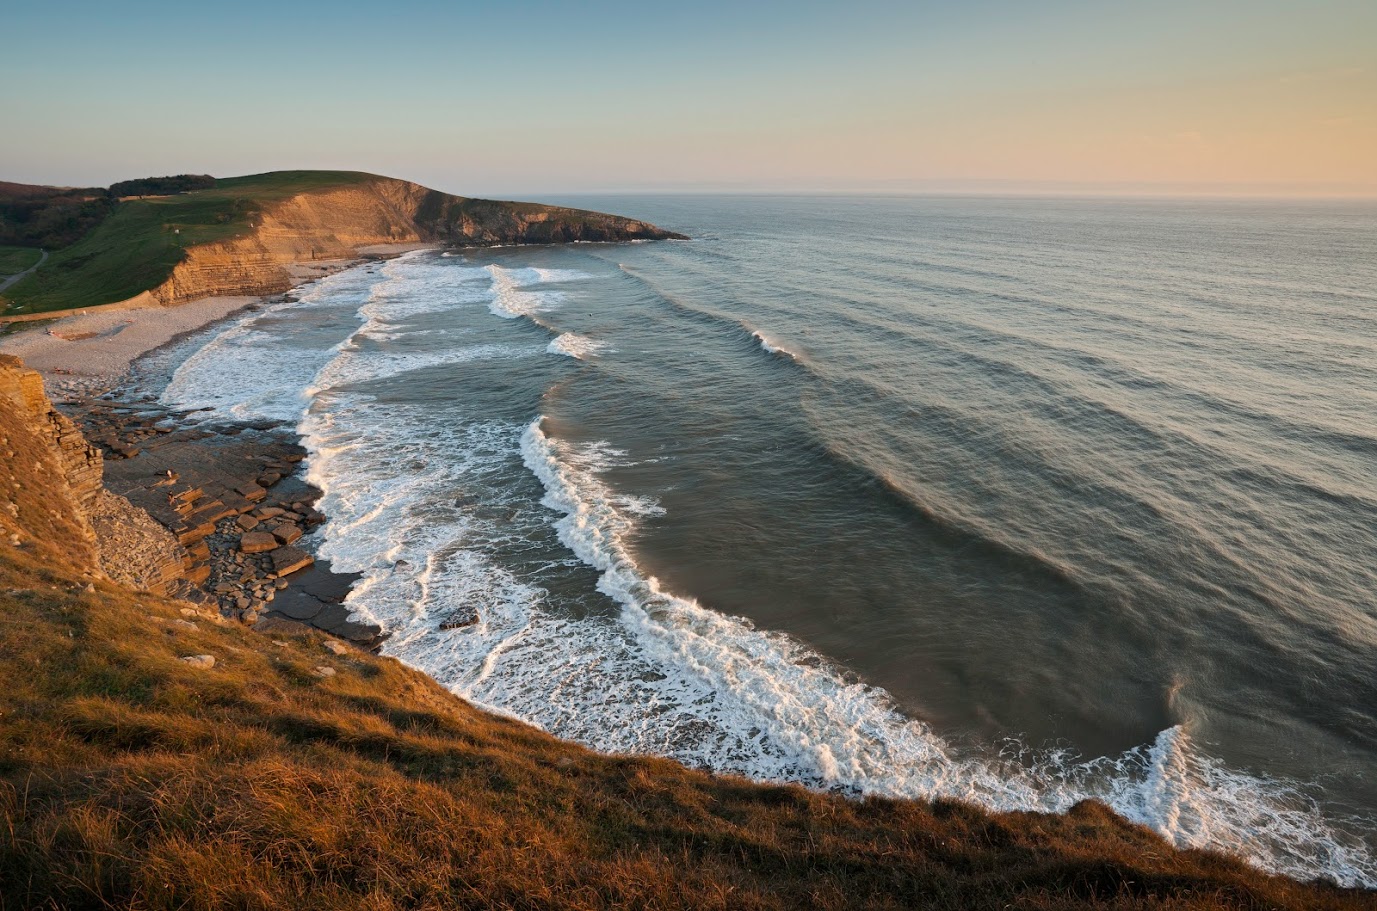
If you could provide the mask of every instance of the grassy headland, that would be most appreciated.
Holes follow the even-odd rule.
[[[284,245],[296,240],[297,251],[341,256],[366,243],[430,241],[458,245],[494,243],[547,243],[571,240],[615,240],[677,236],[648,225],[608,215],[543,205],[456,197],[398,180],[357,172],[321,171],[284,171],[214,181],[213,186],[165,196],[127,197],[108,202],[109,213],[77,241],[56,251],[41,269],[7,289],[0,316],[97,306],[123,300],[149,290],[172,301],[186,298],[187,284],[174,282],[174,273],[197,250],[213,249],[220,274],[207,293],[258,293],[266,285],[277,291],[282,280],[264,276],[263,272],[228,280],[237,256],[260,267],[263,257],[280,263],[293,257]],[[160,290],[171,281],[175,287],[163,294]]]

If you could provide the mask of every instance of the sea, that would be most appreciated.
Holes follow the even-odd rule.
[[[1178,844],[1232,851],[1267,870],[1377,889],[1377,204],[1371,202],[1151,199],[640,195],[549,200],[631,216],[689,235],[689,241],[422,251],[340,272],[182,343],[161,400],[207,419],[276,420],[298,429],[329,520],[311,542],[334,569],[362,574],[347,605],[391,634],[382,651],[426,672],[462,698],[604,752],[665,755],[690,766],[851,794],[964,800],[997,810],[1061,810],[1093,797]]]

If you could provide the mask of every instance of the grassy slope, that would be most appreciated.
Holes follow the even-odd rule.
[[[26,270],[38,262],[41,254],[37,248],[0,245],[0,279]]]
[[[856,802],[795,787],[770,787],[694,772],[666,761],[601,756],[475,709],[389,658],[332,655],[318,634],[266,636],[199,618],[194,629],[179,625],[181,604],[101,584],[88,593],[79,569],[93,560],[60,485],[39,482],[56,471],[52,456],[9,408],[0,408],[0,476],[23,477],[3,491],[0,525],[23,533],[24,547],[0,546],[0,911],[25,908],[253,909],[596,908],[792,909],[797,908],[1314,908],[1377,907],[1375,897],[1266,876],[1222,856],[1173,850],[1153,834],[1088,803],[1065,816],[989,815],[963,805],[880,800]],[[193,669],[178,658],[201,653],[218,658],[211,670]]]
[[[214,188],[176,196],[125,200],[94,230],[78,242],[51,255],[44,268],[13,286],[4,294],[9,306],[0,313],[31,313],[104,304],[123,300],[161,284],[183,257],[185,247],[233,238],[249,231],[250,220],[264,205],[306,191],[354,185],[373,178],[358,172],[290,171],[220,180]]]

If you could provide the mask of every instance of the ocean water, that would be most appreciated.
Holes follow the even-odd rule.
[[[298,425],[329,519],[315,543],[338,568],[365,574],[348,603],[392,633],[385,649],[477,703],[603,750],[660,754],[697,766],[853,793],[963,798],[996,808],[1062,809],[1093,796],[1182,845],[1223,847],[1269,869],[1377,888],[1377,206],[1357,203],[914,198],[640,197],[560,200],[642,218],[693,235],[693,241],[421,253],[352,269],[300,289],[297,300],[246,315],[196,343],[165,389],[166,402]]]

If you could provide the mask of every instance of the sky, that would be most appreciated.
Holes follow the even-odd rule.
[[[398,0],[390,4],[245,0],[230,4],[44,1],[12,4],[0,21],[0,180],[98,186],[136,176],[189,172],[226,176],[289,168],[342,168],[403,177],[456,193],[505,196],[624,191],[1090,192],[1377,196],[1377,3],[1372,0],[1156,0],[1149,2],[970,0],[963,2],[651,2],[515,3]]]

